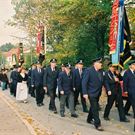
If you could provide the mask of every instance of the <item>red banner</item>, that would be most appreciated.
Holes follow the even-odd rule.
[[[36,52],[38,54],[40,54],[40,52],[43,48],[42,49],[43,40],[42,42],[43,38],[43,36],[44,32],[43,34],[44,30],[44,26],[40,25],[38,27],[37,39]]]
[[[109,40],[110,54],[111,54],[115,53],[116,49],[117,40],[118,32],[118,12],[119,4],[119,0],[115,0],[112,7],[112,14],[110,27]]]

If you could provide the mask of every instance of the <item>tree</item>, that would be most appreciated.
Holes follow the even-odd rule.
[[[47,26],[47,43],[52,46],[54,51],[50,53],[47,53],[46,57],[46,61],[49,61],[50,57],[55,57],[60,60],[59,64],[64,61],[70,61],[72,64],[75,60],[80,58],[85,60],[85,65],[88,66],[92,58],[100,56],[104,57],[108,51],[108,37],[109,25],[111,13],[112,1],[108,0],[56,0],[39,0],[35,1],[31,0],[19,0],[17,3],[16,0],[12,0],[16,14],[13,16],[13,20],[9,24],[18,26],[24,28],[28,32],[30,36],[36,37],[37,29],[37,25],[40,23]]]
[[[14,45],[10,43],[7,43],[5,44],[0,47],[0,51],[4,52],[8,52],[10,50],[15,47]]]

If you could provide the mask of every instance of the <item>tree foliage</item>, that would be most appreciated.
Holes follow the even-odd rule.
[[[0,51],[4,52],[8,52],[10,50],[15,47],[14,45],[10,43],[5,43],[7,44],[2,44],[4,45],[0,46]]]
[[[28,32],[30,36],[36,37],[37,29],[38,24],[41,23],[47,26],[47,43],[52,46],[54,51],[46,55],[47,61],[51,57],[55,57],[59,59],[59,63],[67,61],[74,63],[76,59],[82,58],[85,62],[85,65],[89,65],[92,59],[99,56],[103,57],[107,54],[108,48],[108,39],[109,23],[111,14],[112,0],[43,0],[21,0],[15,1],[17,0],[12,0],[12,4],[14,5],[15,13],[11,22],[10,20],[8,24],[20,27],[24,29]]]

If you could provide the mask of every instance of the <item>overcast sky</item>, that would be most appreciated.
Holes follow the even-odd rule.
[[[15,44],[21,41],[17,38],[11,36],[13,35],[14,36],[21,37],[25,37],[24,34],[25,33],[20,30],[16,28],[12,27],[6,25],[6,21],[11,18],[14,14],[13,6],[11,4],[11,0],[0,0],[0,45],[11,42],[11,43]]]

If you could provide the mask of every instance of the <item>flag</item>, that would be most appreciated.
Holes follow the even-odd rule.
[[[45,59],[45,55],[44,51],[41,51],[39,55],[38,61],[42,64]]]
[[[40,51],[43,50],[44,50],[44,26],[40,24],[38,27],[37,40],[36,53],[39,54],[40,54]]]
[[[12,54],[12,65],[16,65],[17,63],[17,61],[16,54]]]
[[[23,44],[21,43],[19,43],[19,63],[21,66],[24,62],[24,58],[23,49]]]
[[[130,47],[129,43],[131,42],[131,37],[130,28],[127,15],[125,7],[124,8],[124,20],[123,18],[124,25],[124,30],[123,28],[124,33],[123,36],[124,34],[123,43],[123,52],[121,52],[120,61],[120,67],[123,68],[126,63],[132,58],[131,54]]]
[[[109,50],[110,54],[112,54],[116,52],[117,37],[118,33],[118,12],[119,4],[119,0],[115,0],[112,7],[112,13],[111,20],[110,29],[109,38],[109,42],[110,52]]]
[[[123,22],[124,7],[124,0],[119,0],[118,16],[118,31],[117,36],[116,49],[114,54],[113,52],[111,56],[112,60],[112,64],[115,65],[119,66],[117,65],[119,65],[120,57],[120,48],[122,47],[120,47],[123,41],[121,41],[122,39],[122,35],[123,37],[122,32],[124,27]]]

